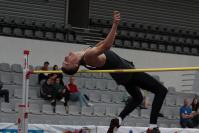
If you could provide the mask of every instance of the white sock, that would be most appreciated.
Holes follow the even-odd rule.
[[[120,117],[118,117],[119,121],[119,125],[121,125],[122,121],[122,118]]]
[[[149,124],[149,128],[154,129],[152,128],[157,128],[158,127],[157,124]]]

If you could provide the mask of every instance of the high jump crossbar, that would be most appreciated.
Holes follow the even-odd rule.
[[[198,71],[199,69],[199,67],[197,66],[193,67],[178,67],[162,68],[150,68],[134,69],[122,69],[106,70],[79,70],[78,73],[127,73],[142,72],[159,72],[174,71]],[[63,71],[61,70],[46,70],[48,71],[42,70],[35,70],[31,72],[35,74],[44,73],[63,73]]]

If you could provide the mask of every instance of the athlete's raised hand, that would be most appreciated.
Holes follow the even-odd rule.
[[[118,25],[120,21],[120,12],[118,11],[114,11],[113,14],[113,20],[114,18],[113,22]]]

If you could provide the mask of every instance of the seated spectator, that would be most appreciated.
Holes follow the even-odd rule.
[[[41,86],[41,80],[42,82],[42,83],[46,80],[48,79],[48,74],[40,73],[38,76],[38,82]],[[42,66],[41,70],[48,70],[49,62],[47,61],[45,61],[43,67]]]
[[[199,124],[199,103],[197,98],[194,98],[191,105],[192,105],[192,112],[193,118],[192,119],[194,127],[197,127]]]
[[[192,112],[194,112],[194,113],[199,111],[199,103],[197,98],[194,98],[191,105],[192,105]]]
[[[60,78],[61,81],[60,81],[62,85],[64,85],[63,78],[63,74],[61,73],[54,73],[56,74],[58,78]],[[58,65],[54,65],[53,68],[53,70],[59,70]]]
[[[55,77],[51,76],[43,83],[42,87],[41,85],[40,93],[41,97],[45,99],[46,100],[52,100],[52,99],[53,95],[52,97],[53,92],[54,88],[53,90],[54,85],[54,81]]]
[[[67,86],[68,90],[69,88],[70,96],[70,100],[74,101],[79,100],[80,104],[81,109],[82,107],[84,102],[87,106],[92,106],[92,104],[84,97],[86,96],[83,96],[76,85],[75,80],[75,78],[71,76],[69,80],[70,80],[70,82]]]
[[[54,101],[56,102],[56,100],[60,100],[60,101],[64,102],[64,106],[65,106],[69,105],[67,104],[69,100],[70,93],[69,93],[68,89],[65,89],[65,87],[61,82],[60,78],[58,76],[55,80],[54,88],[52,89],[54,89],[53,92],[52,96]]]
[[[5,102],[9,103],[9,91],[5,89],[1,89],[3,88],[3,84],[0,80],[0,97],[4,97]]]
[[[193,125],[192,119],[193,117],[192,113],[192,109],[190,105],[189,99],[187,98],[184,99],[184,104],[180,109],[180,124],[182,128],[186,128],[186,127],[191,128],[195,127]]]

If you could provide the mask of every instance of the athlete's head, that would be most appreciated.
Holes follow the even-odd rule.
[[[65,58],[63,63],[62,70],[65,74],[72,75],[76,73],[78,70],[80,65],[79,61],[80,62],[78,54],[77,54],[74,52],[70,52]]]

